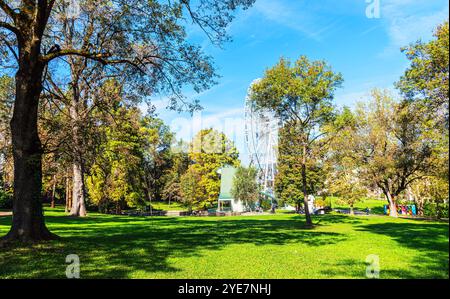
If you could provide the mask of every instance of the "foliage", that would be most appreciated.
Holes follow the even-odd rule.
[[[276,113],[284,122],[301,120],[303,122],[298,123],[303,134],[315,134],[311,130],[317,126],[327,122],[333,115],[333,103],[332,103],[334,91],[341,86],[343,80],[341,74],[335,74],[325,61],[310,61],[306,56],[302,56],[293,64],[288,60],[283,58],[272,68],[267,70],[263,79],[253,85],[251,98],[257,106],[255,107],[273,109]]]
[[[257,170],[253,167],[247,167],[239,166],[236,171],[231,192],[233,198],[240,200],[243,204],[247,206],[251,206],[257,202],[259,197],[259,190],[260,188],[256,178],[257,176]]]
[[[159,94],[170,98],[170,109],[194,111],[199,108],[198,102],[188,103],[181,90],[187,86],[197,93],[206,90],[215,84],[216,73],[209,55],[205,55],[201,47],[188,38],[186,28],[195,25],[205,32],[209,39],[219,45],[228,40],[227,27],[233,19],[235,10],[249,8],[255,0],[202,0],[193,2],[182,0],[168,1],[116,0],[106,1],[94,0],[78,1],[79,9],[74,16],[73,3],[52,0],[32,1],[0,1],[0,62],[6,69],[10,68],[16,71],[17,92],[15,96],[14,116],[11,123],[16,175],[14,185],[16,218],[6,239],[36,240],[57,238],[46,229],[39,193],[42,189],[42,149],[38,134],[38,108],[44,89],[72,89],[74,98],[81,95],[77,91],[80,82],[89,86],[92,91],[97,89],[96,82],[91,75],[91,70],[105,75],[101,79],[117,77],[128,91],[143,98]],[[71,215],[84,215],[83,154],[79,152],[74,158],[73,192],[74,203]],[[75,62],[81,68],[65,77],[65,85],[58,80],[49,82],[50,74],[63,76],[69,72],[67,64]],[[130,174],[130,170],[119,169],[124,166],[118,164],[113,173]],[[78,99],[83,103],[95,101],[87,96]],[[77,118],[72,118],[71,125],[78,132]],[[121,180],[128,180],[129,175],[116,177]],[[82,70],[92,66],[87,76]],[[137,198],[135,189],[130,193],[133,198]],[[73,105],[70,112],[74,112],[78,105]],[[33,159],[33,163],[27,163],[28,159]],[[37,228],[31,229],[30,222]],[[75,139],[80,137],[75,131]],[[73,147],[79,147],[76,141]],[[66,87],[69,80],[71,87]]]
[[[174,137],[170,129],[161,119],[149,116],[145,116],[141,121],[139,134],[140,134],[142,141],[141,148],[143,155],[142,164],[143,174],[143,178],[148,199],[155,200],[161,200],[164,186],[165,186],[165,173],[170,168],[173,157],[170,148]]]
[[[372,99],[367,105],[360,104],[356,112],[358,124],[353,136],[353,141],[348,143],[353,146],[352,151],[353,160],[358,160],[358,164],[361,175],[367,181],[375,183],[383,192],[391,206],[396,204],[396,199],[411,183],[424,177],[432,168],[432,152],[436,144],[430,137],[435,127],[431,122],[423,122],[421,118],[421,108],[405,102],[396,103],[387,92],[373,90]],[[392,216],[396,216],[395,209],[391,209]]]
[[[325,145],[313,148],[327,132],[321,128],[334,118],[333,98],[335,90],[343,84],[342,74],[335,73],[325,61],[311,61],[305,56],[301,56],[294,64],[283,58],[272,68],[267,70],[263,79],[253,85],[251,91],[251,99],[257,108],[273,110],[286,128],[285,135],[290,133],[288,127],[291,126],[290,134],[295,134],[296,144],[299,152],[294,154],[291,158],[300,157],[298,166],[294,167],[301,173],[301,185],[297,182],[287,182],[288,190],[284,189],[288,192],[283,198],[293,197],[298,198],[303,192],[307,222],[310,227],[312,223],[306,203],[309,185],[307,177],[308,166],[316,166],[318,148],[325,150]],[[291,167],[281,158],[278,164],[280,168]],[[299,172],[291,177],[297,180]],[[284,156],[289,159],[289,154]]]
[[[117,213],[126,207],[143,207],[144,203],[144,185],[142,178],[143,149],[142,144],[147,137],[146,130],[142,130],[142,123],[140,117],[140,111],[136,108],[127,108],[117,103],[115,109],[109,112],[113,115],[102,126],[103,141],[100,153],[92,167],[90,174],[86,181],[89,196],[93,202],[106,211],[113,204]]]
[[[350,208],[350,213],[353,214],[353,208],[356,203],[363,200],[363,199],[367,194],[367,190],[365,186],[361,184],[357,171],[352,171],[352,169],[346,168],[345,167],[337,172],[335,177],[332,179],[330,189],[329,189],[332,194],[339,196],[339,203],[349,204]]]
[[[189,164],[189,158],[187,150],[183,149],[184,143],[182,140],[172,146],[170,153],[170,158],[171,166],[166,170],[162,179],[164,181],[164,185],[162,191],[161,196],[164,200],[171,201],[177,201],[181,203],[182,199],[180,183],[181,176],[187,171]]]
[[[4,190],[4,188],[0,187],[0,209],[11,209],[12,207],[12,194],[11,190]]]
[[[288,123],[279,130],[278,156],[277,173],[275,180],[275,188],[276,196],[280,203],[294,206],[298,208],[303,204],[304,197],[302,187],[302,160],[303,154],[301,148],[301,136],[298,132],[298,126],[292,125]],[[306,168],[309,170],[306,173],[306,186],[307,194],[316,194],[323,189],[325,180],[325,171],[323,163],[308,159]]]
[[[217,171],[223,166],[228,165],[236,167],[239,166],[238,152],[233,142],[228,139],[224,134],[212,129],[203,129],[194,137],[190,146],[189,158],[192,163],[189,167],[188,172],[191,171],[199,174],[201,178],[198,184],[198,193],[197,206],[201,209],[206,209],[212,207],[218,200],[220,189],[220,176]]]
[[[329,124],[328,129],[331,133],[330,144],[328,155],[328,160],[332,165],[331,169],[327,172],[327,192],[338,197],[338,203],[350,206],[350,213],[353,214],[353,208],[355,204],[361,201],[367,194],[368,184],[365,184],[362,164],[363,162],[357,158],[354,153],[355,145],[358,141],[358,137],[354,135],[358,125],[356,117],[349,108],[344,107],[342,111],[338,114],[333,122]]]
[[[201,191],[201,187],[202,177],[200,173],[194,168],[189,168],[186,173],[181,176],[180,182],[180,186],[182,198],[181,202],[187,207],[190,213],[194,207],[200,206],[202,202],[206,200],[205,195]]]
[[[430,117],[444,118],[447,130],[448,132],[449,86],[449,22],[447,21],[438,26],[434,33],[434,39],[426,43],[419,41],[404,48],[402,50],[411,62],[410,66],[397,84],[397,86],[408,100],[423,102],[427,109],[426,114]]]
[[[15,95],[14,86],[14,79],[8,76],[4,75],[0,77],[0,154],[4,156],[8,155],[10,143],[10,132],[9,123],[11,119],[12,115],[12,111],[14,100],[14,93]]]
[[[423,215],[427,217],[430,217],[438,219],[445,218],[449,219],[449,206],[448,202],[427,202],[424,204],[423,211]]]
[[[0,180],[5,184],[12,185],[12,161],[13,163],[11,145],[10,122],[12,115],[15,91],[14,90],[14,79],[5,75],[0,77]]]
[[[441,218],[448,218],[449,187],[447,180],[434,176],[429,176],[415,182],[411,185],[410,190],[412,193],[419,215]]]

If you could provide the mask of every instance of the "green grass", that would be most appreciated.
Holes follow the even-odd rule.
[[[64,216],[62,210],[52,211],[46,209],[46,217],[49,228],[60,236],[61,240],[29,247],[0,248],[0,278],[65,278],[65,257],[69,254],[78,254],[81,261],[81,278],[365,278],[365,258],[373,253],[380,257],[381,278],[448,278],[449,252],[448,223],[430,222],[402,219],[392,219],[384,216],[354,217],[333,214],[313,217],[316,227],[311,230],[303,229],[304,216],[284,214],[249,217],[182,217],[178,218],[160,217],[133,217],[104,215],[92,213],[87,218],[77,219]],[[0,235],[6,234],[12,217],[0,217]]]
[[[171,202],[169,206],[168,202],[157,201],[153,201],[151,204],[152,208],[154,209],[168,211],[186,211],[187,209],[179,203],[175,202]]]
[[[354,206],[354,210],[364,211],[365,213],[365,209],[368,208],[370,209],[372,214],[377,214],[381,215],[384,214],[384,205],[387,204],[386,200],[366,199],[363,200],[359,202],[357,202]],[[332,203],[332,208],[335,209],[349,209],[349,206],[341,203],[339,202],[337,197],[330,197],[330,199]]]

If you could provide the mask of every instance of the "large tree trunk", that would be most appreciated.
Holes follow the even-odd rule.
[[[77,216],[84,217],[86,216],[85,197],[85,190],[83,170],[82,166],[77,162],[73,162],[73,175],[72,198],[72,205],[70,213],[70,216]]]
[[[306,221],[306,226],[308,227],[312,227],[312,222],[310,213],[308,205],[307,183],[306,172],[306,156],[307,152],[306,145],[303,145],[302,170],[301,168],[302,178],[302,186],[304,201],[304,206]]]
[[[388,214],[392,217],[398,217],[397,207],[396,200],[395,196],[392,195],[390,191],[386,191],[385,194],[387,198],[389,204],[390,214]]]
[[[354,209],[353,205],[350,205],[350,209],[349,214],[353,216],[356,215],[354,213]]]
[[[14,186],[12,227],[9,232],[3,239],[7,241],[17,240],[22,242],[48,240],[56,238],[45,226],[42,205],[42,157],[43,151],[39,137],[37,124],[39,99],[42,88],[42,80],[44,65],[39,62],[38,55],[41,43],[20,50],[20,56],[19,69],[16,75],[16,95],[13,116],[11,122],[12,141],[14,164]]]
[[[70,109],[70,114],[72,125],[72,135],[73,157],[73,173],[72,208],[70,214],[72,216],[86,217],[85,198],[84,164],[83,148],[81,124],[78,107],[80,103],[79,99],[80,99],[78,84],[76,83],[77,79],[74,79],[72,84],[73,90],[72,102]]]

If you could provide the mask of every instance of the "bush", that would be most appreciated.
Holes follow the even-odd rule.
[[[10,191],[6,191],[2,189],[0,189],[0,209],[11,209],[12,207],[12,194]]]
[[[449,216],[449,204],[443,203],[426,203],[424,206],[424,216],[436,218],[448,218]]]

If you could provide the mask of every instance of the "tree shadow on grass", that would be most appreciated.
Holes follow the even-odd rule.
[[[318,215],[313,218],[316,225],[330,225],[335,224],[337,223],[342,224],[342,223],[355,225],[356,224],[361,224],[368,220],[367,217],[356,217],[347,215],[333,214],[328,214],[326,215]]]
[[[23,248],[17,247],[5,252],[0,252],[0,277],[65,277],[65,257],[69,254],[78,254],[81,261],[82,277],[101,278],[127,278],[135,271],[144,271],[146,276],[156,277],[162,273],[173,273],[180,271],[169,262],[169,258],[188,258],[202,255],[202,250],[218,250],[226,246],[236,244],[252,244],[256,246],[289,244],[290,243],[305,244],[309,246],[319,246],[337,243],[346,240],[346,236],[342,234],[299,229],[304,223],[302,218],[276,219],[238,218],[218,219],[117,217],[92,217],[82,219],[48,216],[47,222],[53,231],[64,238],[59,241]]]
[[[387,236],[394,240],[402,246],[409,248],[415,249],[421,254],[414,258],[411,264],[410,270],[387,270],[382,272],[390,276],[395,276],[405,278],[444,278],[448,279],[449,275],[449,232],[448,225],[445,224],[422,222],[413,223],[409,222],[399,222],[397,223],[383,223],[363,225],[358,227],[357,230],[366,231]]]
[[[344,259],[334,263],[330,263],[325,269],[320,271],[324,276],[332,278],[341,277],[356,279],[361,279],[365,278],[365,270],[367,265],[364,261],[353,259]]]

